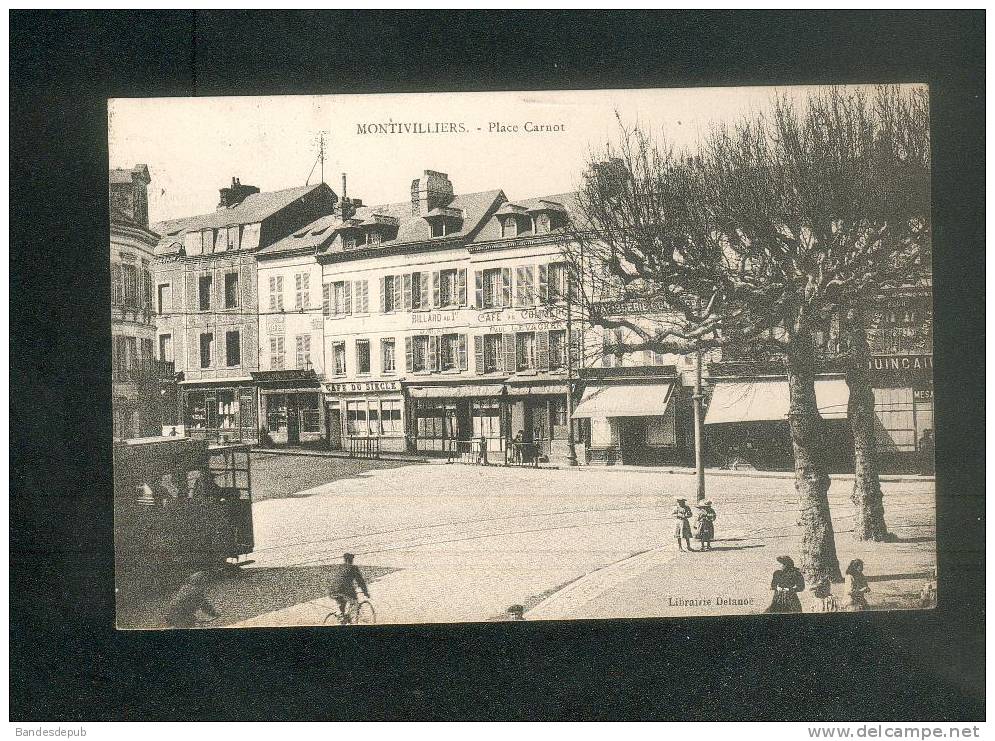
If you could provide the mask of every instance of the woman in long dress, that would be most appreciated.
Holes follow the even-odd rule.
[[[870,590],[867,580],[863,573],[864,563],[859,559],[855,559],[850,562],[845,573],[843,610],[848,611],[861,611],[870,609],[865,596]]]
[[[689,520],[692,516],[692,509],[686,504],[686,499],[678,498],[677,505],[673,511],[673,515],[676,521],[676,528],[675,533],[679,550],[684,551],[685,549],[681,542],[683,539],[687,546],[686,550],[691,553],[692,549],[690,543],[690,539],[692,534]]]
[[[787,556],[780,556],[776,560],[782,564],[782,568],[774,572],[771,584],[773,595],[771,603],[765,612],[772,613],[786,613],[803,612],[798,594],[805,589],[804,577],[794,564],[792,559]]]
[[[714,521],[718,517],[709,499],[697,505],[697,510],[695,528],[695,537],[700,543],[700,550],[704,551],[711,550],[711,542],[714,538]]]

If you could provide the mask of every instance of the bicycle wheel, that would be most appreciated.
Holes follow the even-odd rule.
[[[368,601],[364,601],[358,605],[355,620],[355,624],[376,624],[376,614],[372,604]]]

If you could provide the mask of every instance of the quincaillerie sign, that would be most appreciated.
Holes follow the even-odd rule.
[[[389,381],[373,381],[332,383],[325,384],[329,393],[358,393],[381,392],[400,392],[400,382],[396,380]]]
[[[868,360],[868,369],[873,372],[879,372],[884,373],[893,372],[932,373],[933,365],[932,355],[875,355]]]

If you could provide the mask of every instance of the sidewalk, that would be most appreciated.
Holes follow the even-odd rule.
[[[326,450],[290,447],[257,447],[252,447],[252,452],[261,454],[295,456],[334,458],[340,458],[356,460],[373,460],[398,461],[416,463],[446,463],[445,459],[434,459],[429,457],[412,454],[385,452],[375,459],[370,459],[350,456],[349,451],[339,450]]]

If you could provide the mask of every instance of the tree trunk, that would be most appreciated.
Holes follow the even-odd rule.
[[[868,370],[869,348],[866,330],[860,312],[851,312],[847,318],[847,368],[846,379],[849,389],[848,418],[852,433],[854,448],[855,481],[851,497],[854,507],[854,532],[856,540],[873,541],[883,541],[889,537],[884,515],[883,494],[880,486],[878,453],[876,445],[874,399]]]
[[[828,498],[828,490],[831,483],[825,460],[825,445],[823,421],[819,413],[815,391],[815,358],[813,341],[810,332],[800,332],[791,338],[787,356],[787,366],[790,397],[789,422],[795,464],[795,486],[799,497],[800,521],[803,530],[801,570],[810,583],[825,577],[833,581],[842,581],[835,544],[834,532]]]

